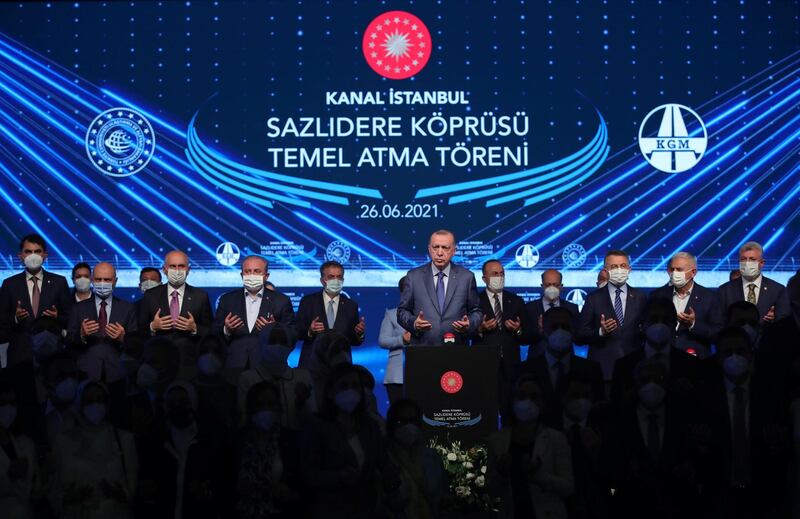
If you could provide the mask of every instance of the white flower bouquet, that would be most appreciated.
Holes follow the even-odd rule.
[[[468,449],[463,449],[459,441],[443,444],[433,438],[430,445],[440,456],[449,478],[449,489],[453,497],[452,504],[460,511],[475,511],[488,512],[497,511],[499,506],[499,500],[491,497],[485,487],[487,452],[484,446],[476,445]]]

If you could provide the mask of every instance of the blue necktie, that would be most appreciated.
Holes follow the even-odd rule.
[[[437,279],[436,289],[437,297],[440,313],[444,313],[445,293],[445,288],[443,280],[445,276],[444,272],[440,271],[437,273],[438,281]]]
[[[326,312],[326,317],[329,329],[332,330],[334,326],[335,320],[334,305],[334,301],[335,300],[331,299],[328,304]]]
[[[614,304],[614,308],[618,324],[621,327],[623,324],[624,316],[621,298],[622,289],[618,288],[616,290],[616,296]]]

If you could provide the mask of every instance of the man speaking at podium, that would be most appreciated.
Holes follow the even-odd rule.
[[[437,345],[443,343],[445,334],[454,334],[456,344],[466,344],[469,336],[476,331],[482,319],[475,278],[471,271],[450,262],[456,250],[454,234],[447,230],[437,230],[430,236],[428,250],[431,261],[408,272],[397,311],[398,323],[411,334],[411,344],[426,345]]]

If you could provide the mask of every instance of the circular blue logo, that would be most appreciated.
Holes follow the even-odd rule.
[[[569,291],[565,299],[570,302],[578,306],[579,311],[581,311],[585,301],[587,294],[587,292],[581,289],[574,289]]]
[[[125,177],[140,172],[150,161],[155,149],[155,135],[151,124],[142,115],[135,111],[127,108],[114,108],[105,111],[96,117],[92,122],[87,131],[85,143],[86,151],[88,156],[96,168],[104,174],[115,177]]]
[[[236,264],[240,257],[240,250],[236,244],[232,242],[223,242],[216,248],[216,257],[219,263],[226,266],[232,266]]]
[[[345,264],[349,260],[351,253],[350,247],[344,242],[338,240],[329,244],[326,250],[326,259],[330,261],[336,261],[341,264]]]
[[[581,245],[573,242],[565,247],[562,253],[562,260],[566,268],[578,268],[584,265],[586,258],[586,249]]]
[[[539,252],[536,247],[530,244],[523,244],[516,249],[515,254],[515,260],[522,268],[531,269],[539,262],[540,257]]]

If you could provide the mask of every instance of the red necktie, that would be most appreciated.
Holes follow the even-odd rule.
[[[106,308],[107,304],[106,300],[101,300],[100,306],[99,317],[98,321],[99,321],[99,335],[105,335],[106,333],[107,317],[107,313]]]
[[[37,275],[32,277],[33,286],[31,300],[31,304],[34,317],[38,316],[38,312],[40,301],[40,289],[38,285],[38,279]]]

